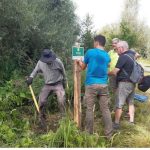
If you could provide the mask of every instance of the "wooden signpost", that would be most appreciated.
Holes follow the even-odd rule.
[[[81,59],[82,58],[83,60],[84,54],[84,48],[82,47],[72,47],[72,58],[74,61],[73,73],[74,77],[73,76],[74,80],[74,120],[77,124],[78,127],[82,126],[81,125],[81,71],[80,67],[77,62],[77,59]]]

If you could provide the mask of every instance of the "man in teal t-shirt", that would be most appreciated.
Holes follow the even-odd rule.
[[[104,49],[95,48],[93,49],[89,49],[86,54],[84,58],[84,62],[87,66],[88,65],[86,77],[85,85],[102,84],[107,84],[108,80],[108,67],[110,60],[110,58],[108,54]]]
[[[110,58],[108,54],[104,49],[105,43],[106,41],[104,36],[103,35],[99,35],[94,38],[94,48],[87,51],[87,52],[85,55],[84,62],[80,61],[78,61],[78,62],[80,66],[83,71],[87,66],[87,71],[85,85],[85,97],[84,97],[86,104],[86,120],[85,118],[86,124],[86,130],[91,134],[93,133],[94,115],[93,111],[95,99],[98,97],[99,99],[100,108],[102,112],[102,115],[104,123],[105,128],[104,129],[106,137],[109,138],[111,137],[113,129],[112,126],[112,121],[111,116],[108,105],[108,87],[107,83],[108,79],[108,67],[110,60]]]

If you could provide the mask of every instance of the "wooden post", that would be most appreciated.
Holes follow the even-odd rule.
[[[78,127],[82,126],[81,125],[81,71],[79,65],[78,65],[76,60],[74,60],[74,72],[73,70],[74,74],[74,120],[77,124]]]

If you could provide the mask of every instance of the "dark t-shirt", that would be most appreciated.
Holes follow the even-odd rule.
[[[133,64],[134,64],[133,60],[130,59],[132,58],[130,58],[131,56],[134,60],[135,52],[133,51],[129,50],[120,55],[116,65],[116,68],[119,68],[120,70],[117,75],[117,80],[118,82],[123,80],[130,81],[130,80],[129,78],[132,72],[133,68]],[[127,72],[128,76],[126,75],[122,69],[123,69]],[[125,55],[126,54],[130,55],[130,57],[129,56]]]
[[[128,53],[129,55],[134,57],[136,53],[136,52],[132,50],[128,50]]]

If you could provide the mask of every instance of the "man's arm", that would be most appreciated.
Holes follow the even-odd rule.
[[[135,59],[137,59],[141,57],[141,55],[140,54],[136,52],[135,55]]]
[[[66,73],[62,60],[61,62],[60,58],[58,62],[61,68],[62,76],[63,74],[63,78],[66,82],[67,78]]]
[[[126,62],[127,61],[126,57],[127,59],[127,56],[123,55],[121,56],[120,56],[115,67],[112,71],[108,72],[108,75],[113,75],[117,76],[117,74]]]
[[[115,77],[120,70],[119,68],[114,68],[112,71],[108,72],[108,75],[115,75]]]
[[[40,70],[39,65],[39,60],[36,66],[30,75],[31,78],[34,78]]]
[[[38,71],[40,71],[39,65],[39,61],[36,66],[29,77],[26,79],[26,82],[28,86],[32,84],[33,78],[37,75]]]

